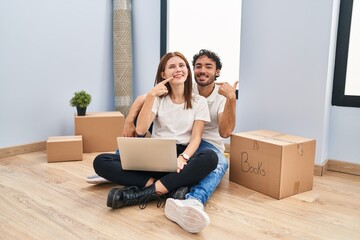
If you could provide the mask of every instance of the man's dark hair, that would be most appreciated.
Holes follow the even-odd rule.
[[[213,60],[216,64],[216,69],[217,69],[221,70],[222,66],[221,60],[220,60],[219,56],[215,53],[209,50],[203,49],[201,49],[198,53],[193,56],[193,59],[192,64],[195,69],[195,64],[197,60],[198,59],[203,56],[207,56],[209,59]]]

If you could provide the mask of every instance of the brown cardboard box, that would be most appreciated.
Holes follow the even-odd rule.
[[[83,147],[84,153],[99,152],[106,152],[115,151],[117,148],[117,143],[116,138],[122,135],[122,132],[124,124],[124,115],[117,111],[112,112],[99,112],[87,113],[86,116],[75,116],[75,135],[82,135],[83,139]]]
[[[314,162],[316,141],[312,139],[288,135],[277,132],[265,130],[239,133],[231,135],[230,148],[230,181],[234,182],[277,199],[281,199],[292,195],[306,191],[311,190],[313,186]]]
[[[73,161],[76,160],[82,160],[83,156],[83,151],[82,136],[52,136],[54,137],[49,137],[46,144],[46,147],[48,162]]]

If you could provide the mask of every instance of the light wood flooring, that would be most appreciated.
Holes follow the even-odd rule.
[[[114,184],[90,185],[85,182],[85,176],[93,173],[92,161],[97,154],[84,154],[84,161],[47,163],[46,152],[40,151],[31,153],[0,159],[0,239],[163,239],[302,239],[306,240],[327,239],[340,239],[353,240],[360,239],[360,176],[332,172],[328,172],[322,177],[314,176],[314,190],[280,200],[276,200],[236,184],[228,181],[227,173],[205,208],[211,219],[211,224],[199,234],[189,234],[165,217],[163,208],[157,208],[155,203],[150,203],[144,211],[135,206],[114,210],[106,208],[106,199],[109,189],[115,186]]]

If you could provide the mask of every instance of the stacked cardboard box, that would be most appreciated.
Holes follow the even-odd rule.
[[[75,116],[75,135],[82,135],[83,139],[83,147],[84,153],[100,152],[104,152],[115,151],[117,148],[117,143],[116,138],[122,135],[122,132],[124,124],[124,115],[117,111],[111,112],[97,112],[87,113],[86,116]]]

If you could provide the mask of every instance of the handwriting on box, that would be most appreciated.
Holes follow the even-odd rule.
[[[246,173],[250,173],[263,176],[266,176],[266,169],[262,168],[262,164],[264,164],[260,161],[257,162],[257,166],[252,165],[249,160],[248,157],[248,153],[246,152],[241,152],[241,171]]]

